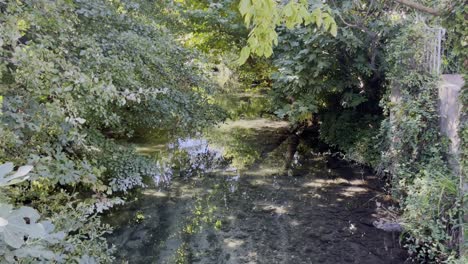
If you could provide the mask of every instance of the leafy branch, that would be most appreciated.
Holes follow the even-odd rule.
[[[309,12],[309,5],[307,0],[292,0],[283,6],[279,6],[275,0],[241,0],[239,4],[239,10],[244,20],[245,25],[251,29],[246,46],[242,49],[237,63],[243,65],[252,53],[259,56],[270,57],[273,53],[273,47],[278,45],[278,34],[276,31],[276,27],[283,24],[289,29],[293,29],[295,26],[303,24],[307,25],[314,23],[318,28],[322,27],[326,31],[335,36],[337,35],[337,25],[331,14],[330,10],[323,11],[321,6],[314,8],[312,12]]]

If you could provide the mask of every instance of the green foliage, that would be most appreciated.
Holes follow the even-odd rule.
[[[54,226],[49,222],[36,222],[40,217],[37,211],[30,207],[23,207],[14,210],[11,205],[4,204],[0,204],[0,221],[4,222],[0,227],[1,240],[0,241],[0,260],[6,261],[11,263],[15,262],[15,258],[28,259],[34,259],[50,261],[56,260],[60,257],[53,252],[47,249],[50,245],[55,244],[64,237],[64,233],[48,233],[54,230]],[[27,238],[25,242],[25,237]]]
[[[256,137],[255,131],[254,130],[241,127],[235,127],[231,129],[231,133],[229,137],[224,136],[225,131],[220,130],[216,131],[210,131],[208,138],[220,145],[218,147],[223,149],[223,157],[231,161],[231,165],[236,168],[241,169],[247,168],[255,163],[259,159],[261,154],[259,149],[261,144]]]
[[[252,57],[244,64],[241,67],[236,61],[241,50],[246,44],[248,32],[238,8],[239,0],[188,0],[177,3],[170,7],[175,11],[171,13],[172,20],[167,25],[173,28],[176,23],[176,33],[186,48],[194,49],[203,55],[199,59],[207,64],[208,70],[211,70],[211,78],[215,79],[224,92],[229,93],[238,92],[239,88],[248,90],[261,89],[270,86],[270,74],[274,70],[269,59],[261,57]],[[218,96],[212,102],[217,103]]]
[[[466,85],[461,89],[459,100],[461,104],[461,110],[460,125],[458,133],[460,140],[460,154],[459,158],[460,174],[460,188],[458,196],[461,207],[459,215],[459,221],[464,225],[459,228],[464,232],[464,238],[460,239],[466,244],[460,246],[461,251],[460,256],[466,261],[468,257],[468,223],[465,222],[468,211],[468,194],[466,190],[466,186],[468,171],[468,120],[467,116],[468,104],[468,91],[467,87],[468,73],[468,20],[466,19],[468,14],[468,6],[466,1],[460,1],[460,4],[454,6],[453,10],[444,18],[445,26],[448,30],[448,42],[452,52],[453,57],[455,57],[454,62],[455,73],[462,74]]]
[[[126,193],[133,189],[146,186],[145,181],[158,184],[169,180],[171,175],[167,174],[164,167],[152,159],[139,155],[132,149],[128,147],[118,145],[111,141],[103,141],[100,150],[95,152],[94,155],[98,155],[101,157],[98,161],[99,166],[107,168],[104,175],[104,180],[109,187],[108,193],[117,192],[122,192]]]
[[[277,108],[277,114],[281,117],[286,117],[293,122],[301,122],[305,119],[309,119],[310,115],[329,110],[338,111],[348,108],[377,115],[380,111],[378,105],[383,90],[385,63],[382,47],[384,42],[396,33],[391,27],[390,17],[380,15],[380,8],[373,6],[364,12],[359,1],[344,1],[335,7],[335,11],[343,20],[338,20],[339,34],[335,38],[323,32],[318,32],[311,26],[299,28],[292,31],[281,31],[279,44],[275,52],[275,64],[279,71],[273,76],[274,82],[272,93],[274,104]],[[353,25],[349,26],[347,20],[355,21],[357,26]]]
[[[320,127],[320,139],[329,145],[337,148],[344,153],[346,153],[346,158],[364,164],[376,167],[380,164],[380,147],[378,137],[378,130],[380,117],[375,115],[368,115],[360,116],[360,114],[354,111],[346,110],[338,114],[333,112],[324,113]]]
[[[185,45],[198,50],[218,61],[232,58],[232,51],[236,52],[243,41],[243,37],[248,33],[243,24],[242,18],[237,8],[238,0],[225,0],[221,1],[205,0],[186,0],[174,7],[178,12],[174,16],[174,20],[182,24],[178,28],[179,34],[181,34]]]
[[[132,147],[115,139],[157,131],[193,133],[226,117],[221,109],[231,102],[211,95],[217,87],[210,79],[218,78],[219,86],[239,83],[252,89],[270,87],[270,74],[277,69],[271,94],[273,101],[258,99],[242,102],[229,116],[236,118],[242,114],[250,118],[274,104],[277,115],[299,125],[317,119],[321,125],[321,139],[344,152],[351,158],[374,166],[378,164],[392,173],[393,188],[400,199],[412,256],[419,261],[438,262],[453,260],[460,199],[455,178],[446,167],[444,146],[438,132],[435,77],[426,73],[422,67],[424,40],[421,28],[408,22],[413,18],[393,1],[327,1],[333,9],[318,1],[292,0],[283,4],[272,0],[222,0],[151,1],[145,0],[24,0],[0,2],[0,164],[0,222],[0,261],[28,263],[46,262],[69,263],[113,263],[113,248],[108,246],[104,236],[111,228],[101,223],[99,214],[123,202],[123,195],[136,188],[165,181],[172,176],[164,165],[146,157],[137,156]],[[457,6],[445,17],[454,58],[458,57],[456,69],[466,67],[466,5]],[[258,148],[244,129],[233,129],[233,140],[224,142],[226,154],[239,169],[252,165],[260,156]],[[204,222],[220,227],[209,198],[196,204],[196,215],[186,228],[194,230]],[[387,118],[378,126],[383,111],[378,103],[391,87],[399,88],[403,100],[396,106],[384,99],[382,106],[394,119]],[[464,158],[466,154],[466,123],[460,131]],[[174,158],[174,166],[183,171],[184,153]],[[266,58],[249,58],[251,53],[268,58],[274,53],[274,65]],[[13,164],[28,164],[14,170]],[[189,259],[182,249],[181,259]],[[462,162],[462,170],[466,175],[466,164]],[[221,107],[214,106],[216,99]]]
[[[215,97],[216,103],[226,111],[229,119],[233,120],[244,119],[253,119],[267,115],[271,112],[272,104],[271,106],[270,98],[265,95],[256,93],[243,93],[239,94],[229,93],[220,93]]]
[[[387,67],[383,49],[387,40],[393,38],[397,33],[391,17],[381,15],[381,5],[372,5],[367,7],[365,1],[342,1],[333,5],[335,14],[341,19],[337,21],[339,33],[335,38],[310,26],[296,29],[292,31],[281,31],[279,44],[275,51],[275,64],[279,71],[273,76],[274,82],[272,91],[273,103],[277,109],[275,113],[280,117],[299,124],[316,119],[320,125],[320,139],[341,151],[345,152],[348,158],[376,167],[380,162],[380,145],[377,138],[381,113],[379,102],[385,90],[385,74]]]
[[[16,262],[15,258],[47,260],[49,261],[56,260],[60,257],[52,251],[48,249],[51,245],[56,244],[64,238],[65,234],[62,232],[53,233],[55,226],[49,221],[37,222],[40,218],[38,211],[30,207],[23,206],[14,210],[12,205],[5,203],[5,197],[0,196],[0,261]],[[21,182],[27,179],[27,175],[32,168],[30,165],[19,167],[17,171],[13,172],[13,163],[0,164],[0,178],[3,178],[0,184],[0,188],[16,184]]]
[[[135,215],[134,219],[135,223],[140,223],[145,220],[145,215],[140,211],[138,211]]]
[[[280,25],[285,24],[287,28],[292,29],[297,25],[307,25],[313,23],[318,27],[323,27],[324,30],[330,32],[333,36],[337,36],[337,26],[333,18],[330,14],[330,10],[323,11],[320,1],[315,2],[311,7],[313,11],[309,13],[309,1],[305,0],[292,0],[283,6],[279,6],[277,2],[273,0],[241,0],[239,4],[239,10],[244,20],[245,25],[249,28],[251,28],[247,42],[249,44],[242,49],[238,61],[241,65],[245,63],[251,53],[260,56],[270,57],[273,53],[273,46],[278,44],[278,35],[275,28]]]
[[[448,52],[446,70],[456,73],[466,74],[468,63],[467,59],[468,49],[468,22],[467,18],[468,12],[468,4],[466,0],[461,0],[459,4],[454,6],[445,16],[443,20],[444,26],[447,30],[447,42]]]
[[[454,233],[454,222],[456,217],[457,211],[454,204],[450,204],[458,194],[457,184],[454,180],[444,161],[440,160],[440,157],[436,157],[421,167],[417,174],[400,172],[399,176],[402,177],[414,178],[411,184],[401,183],[397,186],[405,188],[407,195],[404,199],[403,205],[404,211],[403,220],[410,236],[406,242],[406,246],[413,258],[422,261],[441,263],[455,257],[454,249],[447,241],[451,241]]]
[[[320,139],[346,153],[348,157],[392,175],[392,191],[399,200],[407,233],[406,245],[417,262],[453,261],[457,256],[457,233],[460,212],[457,179],[447,167],[445,141],[439,134],[439,119],[437,109],[437,90],[438,78],[427,73],[425,65],[425,44],[428,40],[419,15],[416,19],[408,10],[384,1],[342,1],[338,3],[332,1],[338,24],[339,35],[335,38],[317,31],[312,27],[303,27],[288,31],[280,31],[279,44],[276,48],[274,62],[279,71],[274,76],[272,95],[277,115],[298,124],[317,120],[320,125]],[[449,44],[459,52],[465,48],[463,29],[465,7],[457,4],[449,17],[458,17],[454,25],[447,30],[457,44]],[[399,89],[401,97],[399,104],[390,101],[391,89]]]
[[[461,181],[466,183],[466,175],[468,175],[468,125],[465,118],[464,123],[460,126],[459,135],[461,140],[460,147],[460,165]],[[460,211],[461,216],[466,216],[468,209],[467,201],[468,199],[468,194],[465,189],[465,191],[460,191],[459,198],[461,201],[461,213]],[[468,234],[466,233],[468,228],[468,223],[462,221],[463,225],[462,227],[465,233],[463,238],[465,242],[465,246],[463,244],[464,252],[460,252],[461,256],[468,259],[468,253],[466,248],[468,239]],[[468,102],[466,99],[463,103],[463,109],[466,109]],[[466,111],[463,112],[466,113]]]
[[[1,195],[14,207],[5,207],[2,216],[31,214],[30,226],[38,224],[35,212],[51,221],[64,237],[60,242],[39,244],[45,255],[34,255],[0,245],[2,253],[8,251],[8,262],[15,258],[24,263],[34,262],[34,257],[41,259],[52,258],[61,263],[109,263],[113,262],[112,253],[103,235],[111,229],[100,222],[100,213],[124,201],[119,197],[134,188],[144,186],[144,181],[164,181],[163,169],[156,161],[136,155],[131,146],[123,145],[109,138],[126,137],[138,133],[162,128],[171,131],[183,130],[196,131],[219,120],[223,115],[219,108],[214,107],[208,100],[214,87],[195,53],[183,48],[175,39],[158,15],[162,12],[151,0],[120,1],[94,0],[68,1],[27,0],[23,1],[0,1],[0,162],[10,162],[34,165],[34,170],[28,176],[30,181],[23,181],[29,167],[20,167],[18,172],[6,175],[12,168],[11,163],[2,166],[0,175]],[[32,209],[11,209],[27,203]]]
[[[440,263],[449,261],[455,258],[457,250],[455,241],[459,210],[457,199],[458,194],[457,179],[445,161],[446,147],[439,133],[439,119],[437,110],[438,90],[438,77],[431,75],[424,70],[424,46],[428,36],[424,34],[424,24],[408,22],[397,38],[390,42],[388,46],[388,54],[390,68],[389,75],[393,89],[398,90],[401,96],[399,101],[391,102],[387,99],[384,104],[390,116],[387,125],[382,127],[386,129],[387,141],[387,150],[383,156],[383,166],[390,169],[392,176],[394,194],[400,199],[403,212],[403,219],[408,235],[406,243],[412,258],[420,262],[433,262]]]

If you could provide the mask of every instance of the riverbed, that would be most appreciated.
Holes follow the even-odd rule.
[[[393,206],[381,188],[382,182],[369,169],[334,158],[331,153],[317,153],[305,138],[295,142],[291,140],[287,122],[266,118],[253,118],[228,122],[195,137],[175,138],[165,143],[146,140],[137,144],[137,148],[141,154],[161,158],[161,153],[168,154],[179,163],[169,182],[144,189],[125,205],[113,211],[106,219],[116,228],[108,240],[117,247],[116,257],[119,263],[308,263],[403,263],[407,253],[399,246],[399,233],[383,231],[375,227],[375,221],[393,216]],[[289,144],[298,144],[293,149]],[[292,148],[295,153],[288,153]]]

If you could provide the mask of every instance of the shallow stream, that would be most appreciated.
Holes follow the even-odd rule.
[[[375,220],[393,217],[392,205],[381,190],[381,182],[369,170],[334,158],[329,154],[317,154],[305,139],[291,140],[287,123],[266,118],[253,118],[229,122],[195,137],[187,138],[174,138],[165,143],[148,140],[137,143],[140,154],[160,158],[163,154],[176,161],[172,179],[169,183],[145,189],[131,201],[111,213],[106,219],[116,228],[108,240],[116,246],[118,263],[275,263],[402,263],[406,257],[405,252],[399,245],[399,234],[382,231],[374,226]]]

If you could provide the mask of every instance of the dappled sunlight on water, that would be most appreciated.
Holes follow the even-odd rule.
[[[378,178],[362,169],[343,162],[337,165],[330,166],[327,155],[317,154],[303,144],[300,149],[289,145],[305,143],[288,140],[288,123],[261,118],[252,118],[248,120],[231,121],[216,128],[208,129],[204,134],[193,137],[169,138],[166,144],[138,142],[138,152],[168,164],[172,179],[169,185],[155,185],[151,188],[143,190],[135,199],[109,216],[117,230],[109,239],[118,247],[117,256],[119,260],[131,263],[310,263],[399,263],[405,256],[398,243],[398,234],[384,232],[375,228],[372,223],[380,215],[373,201],[381,197]],[[288,153],[292,149],[296,152]]]
[[[242,240],[230,238],[226,238],[228,239],[224,239],[224,242],[227,247],[232,249],[237,248],[243,245],[245,242]]]
[[[167,197],[167,193],[160,191],[152,189],[148,189],[141,192],[143,193],[141,194],[145,195],[157,197]]]
[[[220,126],[220,129],[225,131],[234,128],[241,128],[257,130],[274,129],[288,128],[289,124],[288,122],[282,121],[273,121],[269,119],[261,118],[257,119],[249,120],[238,120],[225,123]]]
[[[339,193],[342,195],[348,197],[352,197],[359,193],[360,193],[368,192],[368,189],[357,187],[346,187],[343,192]]]

